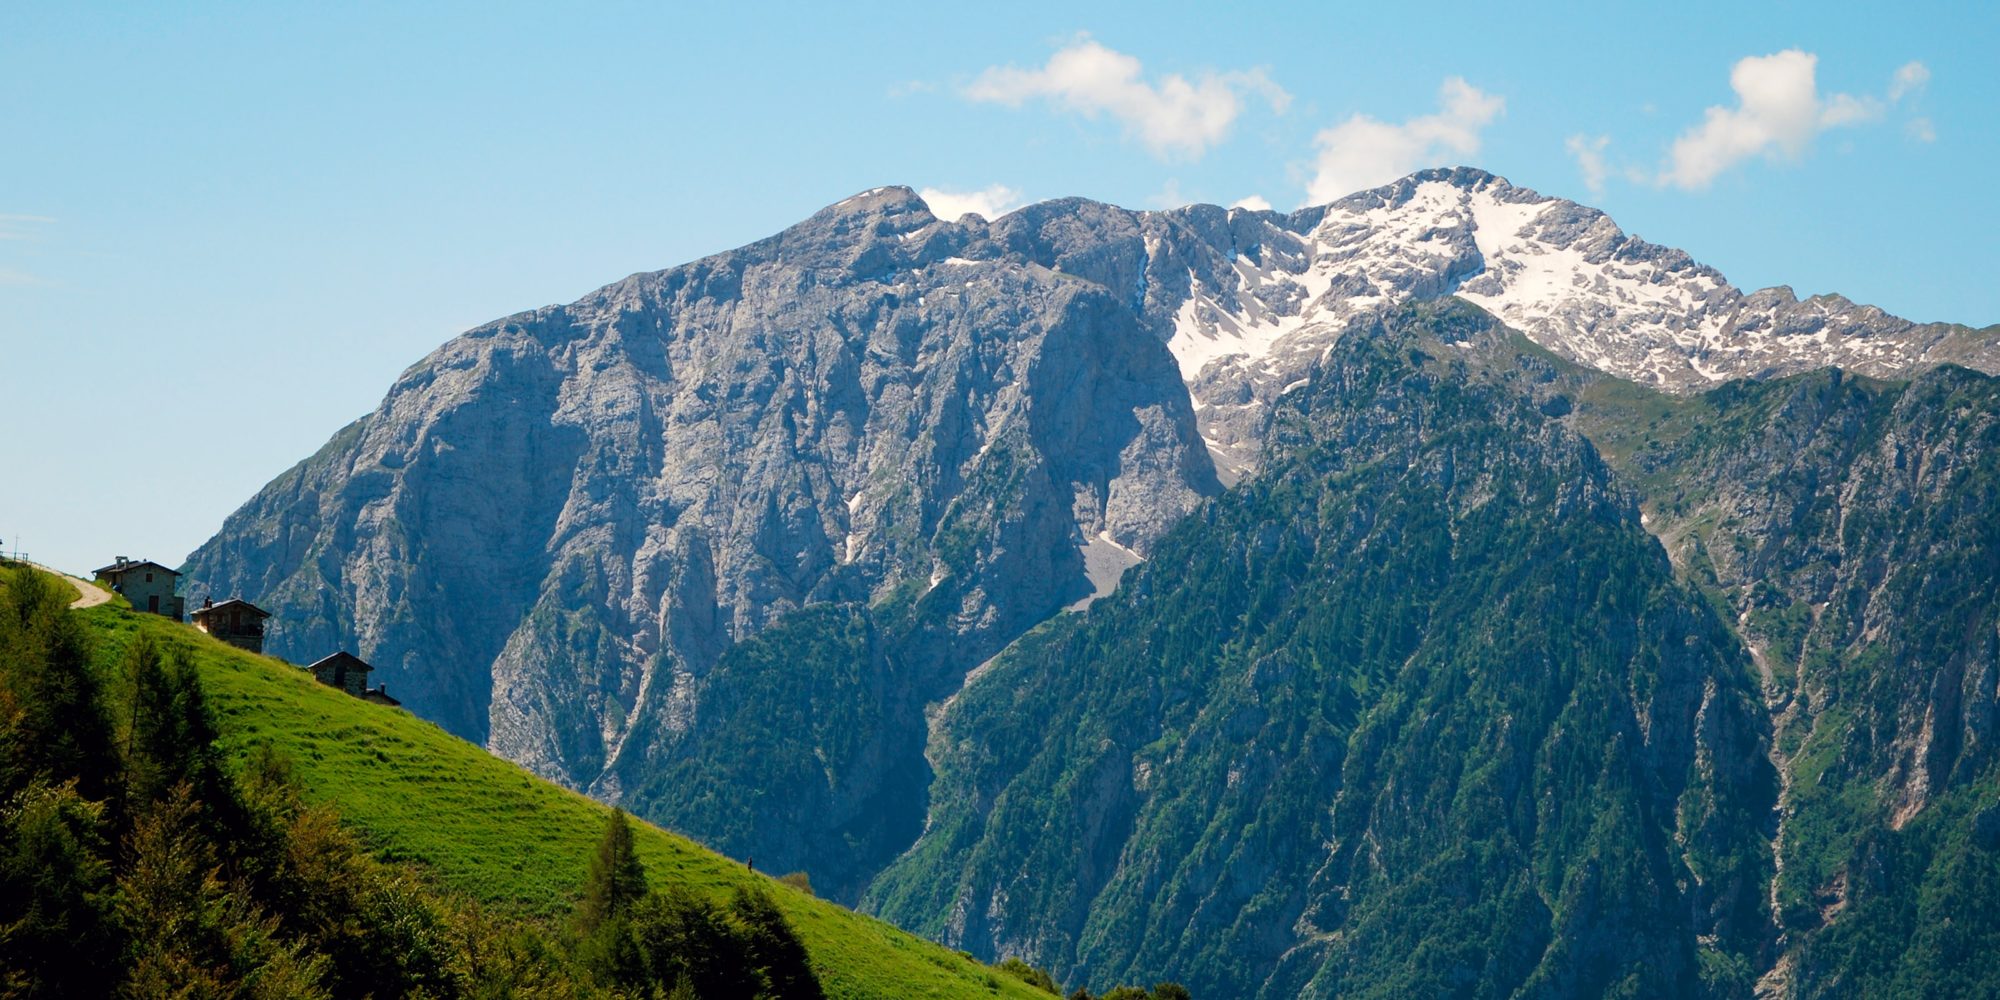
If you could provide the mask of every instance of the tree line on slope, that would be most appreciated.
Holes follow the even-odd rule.
[[[50,577],[18,568],[0,571],[0,998],[325,998],[673,997],[818,998],[823,995],[803,947],[768,896],[744,890],[720,908],[678,887],[650,889],[632,853],[625,816],[615,812],[577,910],[565,927],[493,911],[434,884],[416,869],[375,860],[328,806],[306,803],[282,756],[266,745],[232,774],[218,746],[216,725],[188,650],[142,638],[129,648],[116,674],[102,678],[93,670],[85,627],[67,608],[68,590]]]

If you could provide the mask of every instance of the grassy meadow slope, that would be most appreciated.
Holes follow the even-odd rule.
[[[96,638],[95,660],[108,670],[142,633],[192,650],[230,752],[239,758],[267,740],[287,754],[310,797],[335,803],[343,818],[385,858],[418,863],[447,885],[493,906],[551,919],[570,911],[603,828],[607,807],[540,779],[398,708],[369,704],[317,683],[301,669],[225,646],[185,625],[130,610],[121,600],[79,612]],[[792,888],[658,828],[637,824],[637,850],[655,884],[676,883],[721,903],[737,885],[755,882],[770,893],[810,952],[814,969],[830,997],[1048,997],[1013,976]]]

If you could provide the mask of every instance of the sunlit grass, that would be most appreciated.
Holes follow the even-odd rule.
[[[447,885],[497,907],[553,919],[571,908],[608,812],[605,806],[528,773],[398,708],[365,702],[319,684],[300,668],[227,646],[185,626],[114,603],[80,612],[98,638],[96,658],[108,670],[141,633],[190,649],[201,671],[229,751],[239,758],[266,741],[284,751],[310,797],[334,803],[343,817],[385,858],[417,863]],[[722,901],[738,886],[757,884],[773,896],[805,943],[829,997],[1047,997],[1016,979],[882,922],[822,901],[656,827],[634,823],[639,854],[656,884],[675,883]]]

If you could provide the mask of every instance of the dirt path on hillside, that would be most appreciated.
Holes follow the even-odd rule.
[[[110,592],[80,578],[64,574],[64,578],[73,584],[79,592],[80,597],[69,606],[74,609],[88,608],[106,603],[113,597]]]
[[[112,596],[110,592],[82,579],[41,564],[31,564],[48,573],[59,576],[73,585],[79,593],[79,597],[69,605],[73,609],[80,609],[92,607],[108,602]]]

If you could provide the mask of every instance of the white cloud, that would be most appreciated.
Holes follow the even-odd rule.
[[[1718,174],[1746,158],[1762,153],[1798,157],[1821,127],[1821,104],[1815,80],[1816,56],[1797,50],[1788,50],[1773,55],[1740,59],[1731,71],[1731,85],[1740,100],[1737,108],[1710,107],[1702,124],[1683,133],[1670,147],[1670,165],[1661,175],[1660,182],[1688,189],[1707,188]]]
[[[1931,119],[1927,117],[1918,117],[1908,122],[1906,126],[1906,133],[1913,139],[1920,142],[1930,143],[1935,141],[1937,137],[1934,125]]]
[[[1025,201],[1021,191],[1001,184],[994,184],[976,191],[951,191],[927,187],[919,190],[919,196],[928,206],[933,215],[945,221],[954,221],[968,213],[975,213],[990,220],[1005,214],[1021,206]]]
[[[1271,211],[1273,206],[1269,201],[1260,195],[1253,194],[1233,202],[1229,207],[1235,209],[1245,209],[1255,211]]]
[[[1872,97],[1855,97],[1844,94],[1835,94],[1828,99],[1821,113],[1820,123],[1823,128],[1830,128],[1875,121],[1882,117],[1885,106],[1881,101]]]
[[[1657,182],[1690,190],[1706,189],[1717,176],[1752,156],[1798,160],[1808,149],[1813,139],[1825,130],[1874,122],[1883,118],[1888,105],[1924,86],[1930,74],[1922,62],[1912,62],[1898,69],[1892,78],[1887,99],[1838,93],[1821,96],[1815,79],[1817,56],[1797,49],[1740,59],[1731,70],[1730,83],[1738,98],[1737,107],[1709,107],[1701,124],[1686,130],[1673,144]]]
[[[1480,148],[1480,131],[1504,112],[1505,99],[1479,90],[1460,78],[1451,76],[1441,85],[1439,94],[1440,112],[1393,125],[1359,113],[1338,125],[1321,131],[1315,139],[1316,154],[1315,173],[1308,185],[1308,204],[1327,203],[1359,190],[1387,183],[1447,156],[1471,156]]]
[[[1604,183],[1609,171],[1604,152],[1610,141],[1608,134],[1591,138],[1578,134],[1570,136],[1566,141],[1565,148],[1577,162],[1579,170],[1586,186],[1593,195],[1602,195],[1605,187]]]
[[[1892,77],[1888,95],[1890,101],[1900,101],[1904,96],[1921,90],[1927,85],[1931,75],[1927,66],[1920,61],[1912,61],[1899,68]]]
[[[1260,69],[1223,73],[1203,72],[1193,82],[1178,74],[1167,74],[1155,83],[1144,80],[1140,59],[1105,47],[1084,34],[1069,46],[1057,51],[1042,68],[991,67],[962,92],[968,99],[1017,107],[1031,99],[1044,99],[1061,108],[1093,119],[1105,113],[1118,120],[1156,155],[1199,157],[1207,148],[1223,139],[1242,112],[1246,95],[1261,97],[1275,112],[1283,113],[1292,98]]]

